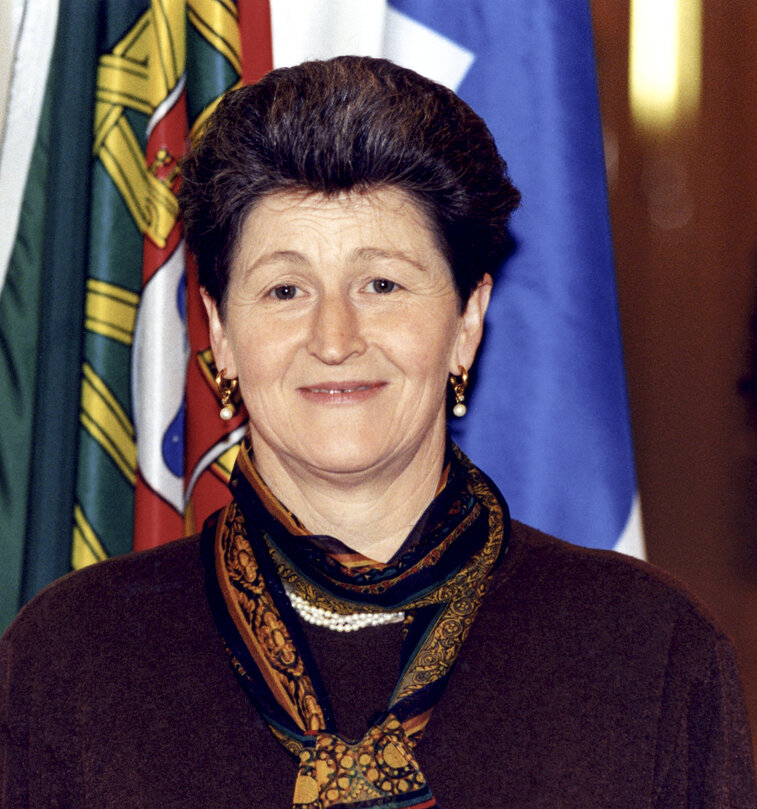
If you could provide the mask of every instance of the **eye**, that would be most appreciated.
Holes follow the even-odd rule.
[[[370,281],[369,287],[374,293],[384,294],[392,292],[399,288],[399,285],[395,282],[394,282],[387,279],[380,278]]]
[[[271,290],[269,295],[280,300],[288,300],[297,296],[298,288],[294,285],[287,284],[285,285],[278,286]]]

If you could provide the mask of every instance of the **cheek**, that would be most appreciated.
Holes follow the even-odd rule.
[[[402,356],[407,369],[428,383],[437,384],[439,379],[445,383],[459,325],[459,317],[441,315],[436,317],[415,318],[403,327],[396,330],[392,343],[398,357]]]
[[[293,329],[278,329],[270,323],[257,322],[233,341],[233,352],[238,371],[242,396],[263,396],[273,391],[278,383],[282,382],[296,355],[298,342]]]
[[[265,356],[265,352],[261,350],[262,347],[254,332],[246,330],[242,333],[230,331],[228,336],[227,349],[235,365],[243,393],[246,386],[260,375],[262,370],[260,362],[260,358]]]
[[[277,376],[277,365],[275,356],[258,345],[253,344],[238,358],[239,378],[243,394],[246,389],[250,391],[268,388]]]

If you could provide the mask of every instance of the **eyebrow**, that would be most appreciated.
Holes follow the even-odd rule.
[[[274,261],[282,260],[289,263],[300,264],[305,264],[309,263],[305,256],[297,251],[291,250],[277,250],[260,256],[248,269],[253,270],[262,264]]]
[[[368,260],[368,261],[384,259],[397,260],[407,263],[421,271],[426,272],[427,268],[424,264],[414,259],[404,252],[399,250],[387,250],[382,248],[368,247],[354,249],[350,255],[350,261]],[[262,265],[275,261],[281,261],[299,266],[307,266],[310,262],[304,255],[294,250],[275,250],[261,256],[245,269],[243,278],[247,278],[256,269]]]
[[[261,256],[250,265],[245,268],[243,274],[243,279],[247,279],[252,272],[262,265],[275,261],[281,261],[300,266],[304,266],[309,263],[305,256],[296,251],[288,250],[275,250]]]
[[[351,256],[352,260],[365,260],[384,259],[399,260],[409,264],[420,270],[425,272],[427,268],[424,264],[412,258],[407,254],[399,250],[387,250],[380,248],[365,247],[354,250]]]

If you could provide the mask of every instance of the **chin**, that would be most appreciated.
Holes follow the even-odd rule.
[[[323,473],[332,474],[357,474],[367,472],[372,469],[381,467],[388,458],[383,447],[374,447],[359,441],[351,442],[343,436],[340,439],[328,444],[312,447],[304,456],[307,460],[307,464]]]
[[[298,455],[310,468],[329,474],[350,474],[367,473],[374,469],[378,475],[392,467],[403,469],[412,462],[413,458],[426,444],[433,445],[438,441],[443,445],[445,430],[443,420],[441,428],[431,419],[398,421],[385,419],[356,419],[352,421],[342,420],[330,423],[311,419],[309,435],[302,435]]]

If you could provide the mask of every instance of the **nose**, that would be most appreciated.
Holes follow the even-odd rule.
[[[307,348],[310,353],[328,365],[338,365],[352,356],[358,356],[365,351],[366,346],[362,336],[359,315],[346,293],[334,292],[323,296],[315,308]]]

